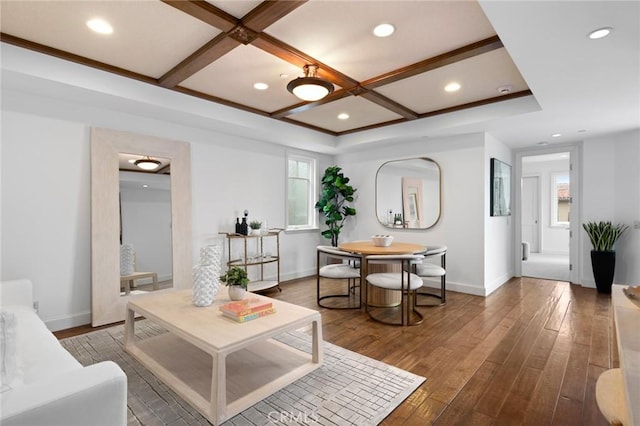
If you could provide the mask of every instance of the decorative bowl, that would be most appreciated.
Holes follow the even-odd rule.
[[[389,235],[375,235],[371,237],[374,246],[379,247],[386,247],[390,246],[393,240],[393,236]]]

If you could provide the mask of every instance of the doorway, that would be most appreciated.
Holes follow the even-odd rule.
[[[553,280],[575,282],[577,249],[576,228],[579,224],[576,197],[578,185],[576,168],[577,146],[565,146],[552,149],[535,150],[519,152],[516,156],[517,171],[520,184],[516,188],[516,197],[519,209],[516,219],[516,239],[518,250],[516,269],[523,276]]]

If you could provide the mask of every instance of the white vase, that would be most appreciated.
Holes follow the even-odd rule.
[[[262,235],[260,229],[253,229],[253,227],[250,231],[250,235],[254,236],[258,236]]]
[[[194,305],[200,307],[210,306],[215,299],[220,287],[219,278],[219,268],[215,268],[214,265],[204,264],[206,265],[200,264],[193,268],[193,291],[192,300]]]
[[[232,285],[228,286],[228,292],[230,300],[236,301],[241,300],[245,297],[246,291],[244,288],[238,285]]]
[[[131,244],[122,244],[120,248],[120,276],[130,275],[135,272],[134,262],[135,264],[135,250]]]

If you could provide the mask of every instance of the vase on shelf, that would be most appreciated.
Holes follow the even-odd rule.
[[[130,275],[135,272],[135,265],[134,267],[135,259],[135,252],[133,246],[130,244],[122,244],[120,248],[120,276]]]
[[[228,292],[230,300],[234,301],[238,301],[243,299],[244,298],[246,293],[246,289],[239,285],[231,285],[229,286],[228,287]]]

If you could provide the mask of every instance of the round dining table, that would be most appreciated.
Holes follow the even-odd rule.
[[[383,247],[374,245],[372,240],[362,240],[349,242],[339,243],[338,248],[341,250],[362,255],[361,275],[365,278],[362,281],[365,287],[365,291],[360,291],[362,303],[371,306],[382,306],[386,307],[399,305],[402,297],[398,291],[391,291],[377,287],[372,287],[370,294],[366,291],[366,278],[370,268],[375,272],[388,272],[391,265],[368,265],[367,256],[372,255],[390,255],[413,254],[425,252],[428,248],[424,245],[412,243],[398,242],[392,242],[389,246]]]

